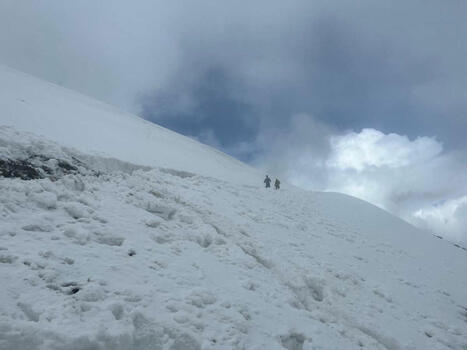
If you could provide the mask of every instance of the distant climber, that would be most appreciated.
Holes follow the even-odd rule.
[[[267,174],[266,177],[264,181],[266,189],[267,188],[271,187],[270,186],[271,180],[268,176]]]
[[[276,177],[274,185],[276,190],[280,189],[280,182]]]

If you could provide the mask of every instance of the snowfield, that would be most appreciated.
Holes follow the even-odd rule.
[[[306,192],[287,186],[279,191],[265,189],[260,186],[240,185],[179,170],[141,167],[113,159],[85,155],[30,134],[0,127],[0,159],[30,160],[42,178],[27,181],[16,177],[0,179],[0,349],[80,349],[172,349],[467,349],[467,252],[416,229],[368,203],[340,194]]]
[[[417,229],[370,204],[343,194],[308,192],[284,184],[280,191],[262,188],[264,174],[202,144],[78,94],[0,66],[0,350],[194,350],[203,349],[370,350],[467,349],[467,250]]]

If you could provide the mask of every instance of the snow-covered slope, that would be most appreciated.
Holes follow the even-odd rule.
[[[341,194],[306,192],[286,185],[279,192],[261,187],[262,174],[208,147],[83,96],[5,68],[0,68],[0,124],[14,127],[0,126],[0,350],[205,349],[454,349],[467,350],[467,251],[425,233],[367,203]]]
[[[292,187],[275,191],[168,169],[138,167],[121,161],[84,155],[32,135],[0,127],[0,162],[17,160],[37,170],[39,179],[0,178],[0,350],[101,349],[467,349],[467,252],[432,236],[427,235],[368,203],[338,194],[304,192]]]
[[[212,148],[115,108],[75,92],[41,80],[0,65],[0,125],[13,126],[19,130],[28,131],[43,135],[65,146],[70,146],[82,151],[97,153],[142,165],[166,167],[185,170],[216,177],[239,183],[254,183],[259,173],[254,169]]]

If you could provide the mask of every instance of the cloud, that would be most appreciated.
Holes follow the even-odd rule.
[[[265,169],[276,176],[288,179],[293,183],[305,188],[325,188],[327,185],[328,177],[326,165],[326,159],[330,156],[331,148],[329,142],[329,138],[335,130],[333,128],[306,114],[297,114],[292,117],[289,124],[285,126],[279,127],[273,125],[263,128],[256,139],[254,143],[250,148],[255,150],[255,155],[252,161],[257,167]]]
[[[253,139],[258,129],[258,117],[254,106],[240,93],[234,78],[221,67],[217,67],[192,73],[197,79],[184,80],[181,76],[181,86],[176,85],[173,89],[167,89],[163,91],[157,91],[143,98],[142,106],[142,112],[148,119],[155,120],[161,125],[187,135],[200,136],[200,139],[211,140],[215,137],[216,143],[208,143],[213,146],[227,148],[240,141],[247,141]],[[201,136],[208,132],[213,136],[207,139]]]
[[[422,228],[439,234],[446,237],[451,240],[467,242],[467,196],[464,196],[449,200],[430,207],[425,207],[418,210],[413,213],[412,223]]]
[[[428,160],[438,155],[442,149],[442,145],[432,138],[426,137],[420,137],[411,142],[406,136],[391,134],[386,135],[379,131],[372,129],[363,129],[360,133],[351,132],[345,135],[332,137],[330,142],[335,156],[329,160],[329,166],[339,168],[344,170],[349,169],[354,169],[360,172],[368,168],[378,168],[382,167],[397,168]]]
[[[463,58],[467,56],[467,26],[463,15],[467,10],[467,3],[457,0],[446,3],[430,0],[378,2],[363,0],[356,7],[354,1],[275,1],[257,0],[246,3],[227,1],[172,2],[153,0],[133,2],[118,0],[64,2],[59,0],[28,2],[5,0],[0,3],[0,62],[107,101],[186,134],[201,133],[211,129],[223,147],[234,147],[234,143],[250,142],[259,131],[270,124],[287,125],[291,116],[303,113],[340,130],[368,128],[408,135],[413,138],[419,135],[437,136],[448,149],[467,146],[462,130],[467,129],[465,94],[467,90],[467,73]],[[243,126],[226,134],[224,124],[238,122]],[[223,79],[212,79],[216,74]]]
[[[171,8],[152,1],[142,1],[134,6],[125,1],[104,1],[98,2],[89,0],[66,2],[55,0],[36,2],[22,2],[7,0],[0,3],[0,62],[29,73],[59,84],[85,93],[127,109],[136,110],[136,96],[159,84],[163,84],[173,68],[178,55],[177,43],[166,34],[169,29]]]
[[[458,152],[444,150],[442,144],[433,137],[418,137],[411,140],[407,136],[395,134],[386,134],[374,129],[364,129],[358,132],[353,131],[341,132],[321,124],[311,117],[306,115],[294,116],[289,127],[283,130],[270,130],[256,140],[263,153],[257,155],[256,164],[270,173],[286,178],[293,184],[306,189],[342,192],[366,200],[383,208],[419,227],[439,234],[456,241],[467,241],[467,222],[462,215],[467,209],[467,183],[463,174],[467,173],[467,164],[465,154]],[[271,147],[264,147],[264,140],[279,140]]]

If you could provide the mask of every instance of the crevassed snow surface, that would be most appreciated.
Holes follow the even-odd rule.
[[[81,154],[34,135],[19,132],[11,128],[0,127],[0,159],[41,159],[49,168],[63,161],[80,161],[80,170],[73,174],[27,181],[15,178],[0,178],[0,349],[8,350],[183,349],[467,349],[467,252],[433,236],[427,235],[370,204],[344,195],[308,192],[286,187],[278,191],[168,169],[140,167],[119,161]]]
[[[113,107],[91,98],[0,65],[0,125],[12,126],[20,130],[33,132],[42,135],[63,145],[73,147],[81,151],[96,153],[143,165],[181,169],[228,180],[232,182],[253,184],[260,175],[258,171],[212,148],[135,116],[121,111]]]

